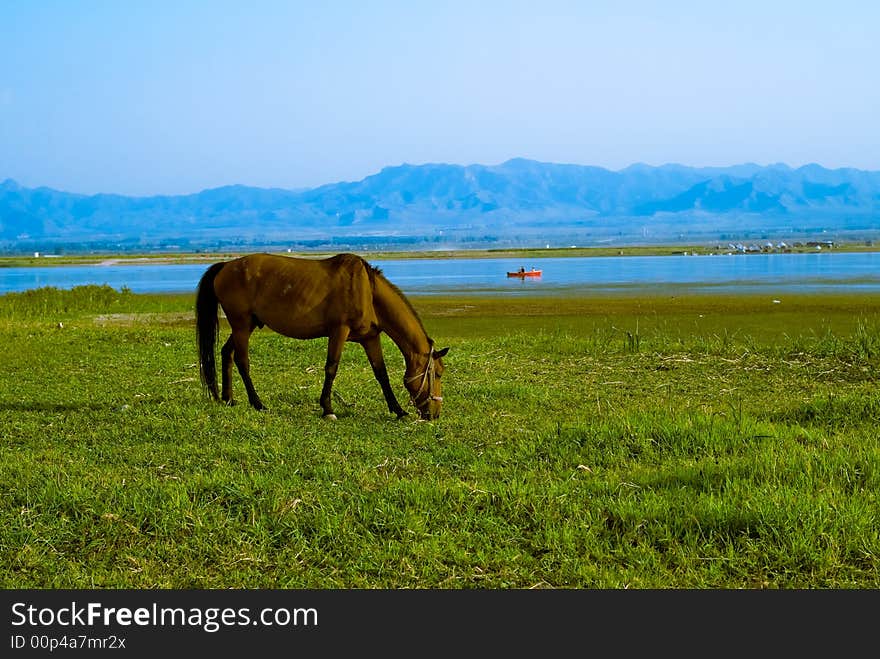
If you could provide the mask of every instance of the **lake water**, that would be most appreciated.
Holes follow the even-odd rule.
[[[746,254],[706,256],[578,257],[515,259],[504,258],[452,259],[437,258],[370,260],[407,294],[486,293],[522,294],[536,292],[582,292],[637,291],[648,287],[669,286],[698,291],[764,291],[768,293],[857,291],[880,292],[880,253],[822,253],[811,254]],[[87,284],[108,285],[117,289],[126,287],[137,293],[193,292],[208,265],[137,264],[0,268],[0,294],[50,286],[64,289]],[[538,279],[508,279],[505,272],[517,270],[521,266],[543,270],[543,276]]]

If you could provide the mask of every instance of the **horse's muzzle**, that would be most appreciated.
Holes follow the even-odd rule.
[[[416,406],[419,412],[420,418],[423,420],[432,420],[436,419],[440,416],[442,397],[436,396],[430,398],[421,405]]]

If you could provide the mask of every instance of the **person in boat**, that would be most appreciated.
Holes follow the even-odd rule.
[[[525,269],[522,265],[519,269],[519,273],[521,274],[525,273]]]

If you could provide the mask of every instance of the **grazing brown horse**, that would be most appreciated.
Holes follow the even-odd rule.
[[[419,317],[402,292],[362,258],[352,254],[342,254],[326,259],[306,259],[266,254],[253,254],[212,265],[201,278],[196,294],[196,326],[201,378],[206,389],[214,397],[232,405],[232,364],[236,366],[246,388],[250,405],[259,410],[265,408],[254,388],[249,371],[248,342],[253,329],[266,326],[282,335],[299,339],[329,338],[325,374],[320,401],[324,418],[336,419],[331,403],[331,389],[346,340],[359,343],[364,349],[390,410],[400,418],[407,414],[399,404],[390,385],[381,346],[380,333],[384,331],[400,349],[405,361],[405,386],[422,418],[433,419],[439,417],[442,401],[440,379],[444,369],[442,359],[449,349],[436,350]],[[222,388],[218,395],[215,367],[215,348],[219,331],[218,306],[222,307],[231,328],[231,335],[221,349]]]

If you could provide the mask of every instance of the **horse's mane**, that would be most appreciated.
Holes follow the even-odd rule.
[[[410,301],[400,289],[385,276],[381,269],[370,264],[364,260],[369,276],[371,285],[375,290],[375,282],[376,278],[380,278],[397,296],[400,300],[409,310],[415,318],[431,345],[433,345],[433,341],[428,334],[420,317]]]

